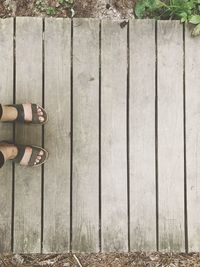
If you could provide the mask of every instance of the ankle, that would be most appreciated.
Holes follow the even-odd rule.
[[[9,148],[7,148],[7,154],[8,152],[7,156],[8,154],[8,159],[13,159],[17,156],[18,152],[18,151],[17,147],[13,145],[14,146],[12,146]]]
[[[17,156],[18,152],[17,146],[16,148],[14,145],[4,145],[0,147],[0,150],[4,156],[5,161],[8,160],[13,159]]]
[[[1,121],[13,121],[17,118],[18,114],[17,109],[15,107],[7,106],[3,106],[2,104],[2,116],[0,118]]]

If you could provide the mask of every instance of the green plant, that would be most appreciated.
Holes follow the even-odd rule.
[[[144,18],[146,17],[158,19],[180,19],[181,23],[188,22],[192,24],[196,26],[194,28],[191,35],[195,36],[200,35],[200,0],[146,0],[139,0],[136,2],[135,9],[135,14],[137,18]]]
[[[46,11],[47,15],[52,15],[50,16],[55,15],[56,15],[57,12],[55,8],[54,7],[50,7],[50,6],[46,8]]]
[[[48,2],[45,0],[37,0],[36,2],[36,6],[37,10],[41,11],[39,12],[44,12],[48,15],[52,16],[57,14],[57,11],[55,7],[49,6]]]
[[[73,5],[74,4],[74,0],[59,0],[59,3],[62,5],[66,5],[68,7]]]
[[[37,0],[36,3],[36,8],[40,11],[42,12],[45,11],[45,5],[44,1],[40,0]]]

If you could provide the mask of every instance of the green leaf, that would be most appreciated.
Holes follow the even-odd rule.
[[[185,5],[187,9],[191,9],[190,10],[194,8],[194,3],[192,2],[187,2],[189,3],[185,3],[187,4]]]
[[[183,23],[188,21],[188,16],[186,12],[181,12],[183,13],[179,13],[181,14],[179,15],[181,19],[182,24]]]
[[[144,16],[146,6],[145,1],[138,1],[135,6],[135,15],[139,18],[143,18]]]
[[[199,24],[200,22],[200,15],[192,15],[189,21],[190,23],[195,24]]]
[[[192,32],[192,36],[194,36],[195,37],[200,35],[200,24],[199,24],[196,26],[195,27]]]
[[[53,7],[48,7],[46,11],[47,15],[55,15],[56,13],[56,9]]]
[[[157,0],[145,0],[144,3],[145,1],[145,6],[152,9],[156,7],[157,7]]]
[[[181,18],[181,23],[187,22],[187,19],[183,18]]]

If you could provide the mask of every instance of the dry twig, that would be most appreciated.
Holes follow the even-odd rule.
[[[73,256],[77,262],[79,266],[79,267],[83,267],[80,262],[78,258],[77,258],[75,254],[73,254]]]

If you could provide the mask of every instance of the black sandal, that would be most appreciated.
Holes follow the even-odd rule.
[[[48,117],[47,113],[44,108],[37,104],[31,104],[32,114],[32,121],[29,121],[25,120],[25,115],[24,108],[22,104],[15,104],[11,105],[7,105],[5,106],[12,107],[16,108],[18,112],[18,116],[17,117],[13,122],[18,121],[16,122],[31,124],[38,124],[42,125],[46,123],[48,121]],[[43,113],[43,115],[38,115],[38,107]],[[40,116],[44,118],[44,121],[41,122],[39,119]],[[9,122],[11,122],[10,120]]]
[[[16,146],[18,150],[18,152],[17,156],[13,159],[10,159],[14,162],[24,166],[32,167],[36,167],[40,166],[46,162],[48,158],[48,151],[43,148],[38,146],[28,145],[18,145],[11,142],[5,141],[4,141],[0,143],[1,144],[7,144]],[[26,148],[31,148],[32,150],[28,164],[23,163],[23,158],[26,152]],[[5,161],[1,164],[2,166],[0,167],[2,167]],[[41,159],[36,158],[38,157],[39,155]]]
[[[0,150],[0,168],[2,168],[5,162],[5,159],[3,154]]]

